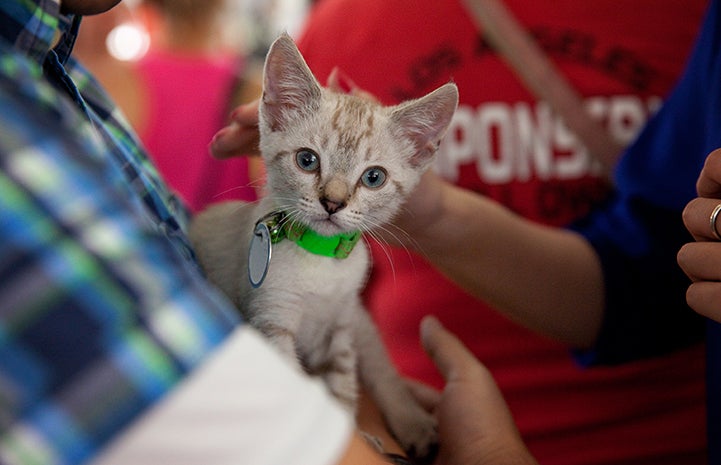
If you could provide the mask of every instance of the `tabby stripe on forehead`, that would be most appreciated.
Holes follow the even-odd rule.
[[[340,130],[340,126],[339,121],[344,108],[340,100],[338,100],[331,120],[331,128],[334,132],[338,132]]]
[[[317,148],[322,149],[326,147],[328,142],[328,134],[322,134],[314,133],[310,135],[310,144],[309,148],[314,147],[312,148]]]
[[[371,136],[374,123],[374,114],[368,111],[368,107],[366,103],[358,100],[347,100],[343,101],[338,101],[331,121],[331,129],[340,135],[339,146],[350,151],[356,152],[362,140]],[[364,121],[366,126],[363,132],[353,137],[352,133],[357,132]],[[347,115],[345,126],[340,122],[344,114]],[[363,121],[364,114],[367,114],[367,118]]]
[[[395,181],[394,179],[393,184],[396,188],[398,193],[401,195],[399,196],[405,196],[406,194],[406,190],[403,184],[396,180]]]
[[[363,133],[363,137],[368,138],[370,138],[373,132],[374,120],[375,116],[371,111],[368,116],[366,123],[367,126],[365,131]]]
[[[321,146],[322,147],[327,147],[329,142],[330,137],[328,133],[322,135]]]
[[[346,131],[341,134],[339,140],[339,146],[347,151],[351,153],[357,153],[361,140],[363,140],[363,135],[358,135],[354,137],[351,133],[351,131]]]
[[[374,152],[374,148],[369,145],[366,149],[365,157],[364,159],[366,162],[370,160]]]
[[[279,158],[290,155],[290,152],[288,151],[281,151],[277,153],[272,157],[272,161],[277,161]]]

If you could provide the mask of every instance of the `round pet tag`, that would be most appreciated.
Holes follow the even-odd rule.
[[[263,282],[267,274],[271,257],[271,243],[270,232],[267,225],[261,222],[256,225],[253,236],[251,240],[248,257],[248,273],[250,284],[255,288],[259,287]]]

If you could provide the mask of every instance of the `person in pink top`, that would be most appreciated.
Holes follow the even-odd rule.
[[[243,77],[244,59],[235,51],[219,46],[217,20],[223,1],[180,1],[145,0],[139,8],[151,38],[151,45],[147,54],[136,63],[141,110],[135,124],[141,139],[147,147],[159,170],[171,185],[184,199],[193,211],[199,211],[210,203],[232,199],[252,201],[257,198],[254,179],[259,177],[258,162],[243,158],[220,162],[209,155],[208,146],[214,134],[227,123],[227,116],[236,103],[233,96]]]

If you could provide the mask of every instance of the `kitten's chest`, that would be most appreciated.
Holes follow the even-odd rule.
[[[273,245],[271,262],[269,267],[267,281],[263,286],[268,288],[281,287],[287,290],[295,290],[307,301],[313,300],[332,301],[358,295],[361,291],[367,276],[369,261],[369,254],[366,246],[362,241],[358,243],[347,258],[339,259],[313,254],[303,249],[291,241],[285,240]]]

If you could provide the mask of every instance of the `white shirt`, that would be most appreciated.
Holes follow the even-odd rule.
[[[161,464],[184,465],[331,465],[338,462],[349,443],[354,429],[353,419],[327,392],[322,382],[310,378],[285,362],[261,336],[248,326],[242,326],[234,332],[222,346],[172,392],[92,461],[92,465],[156,465]]]

